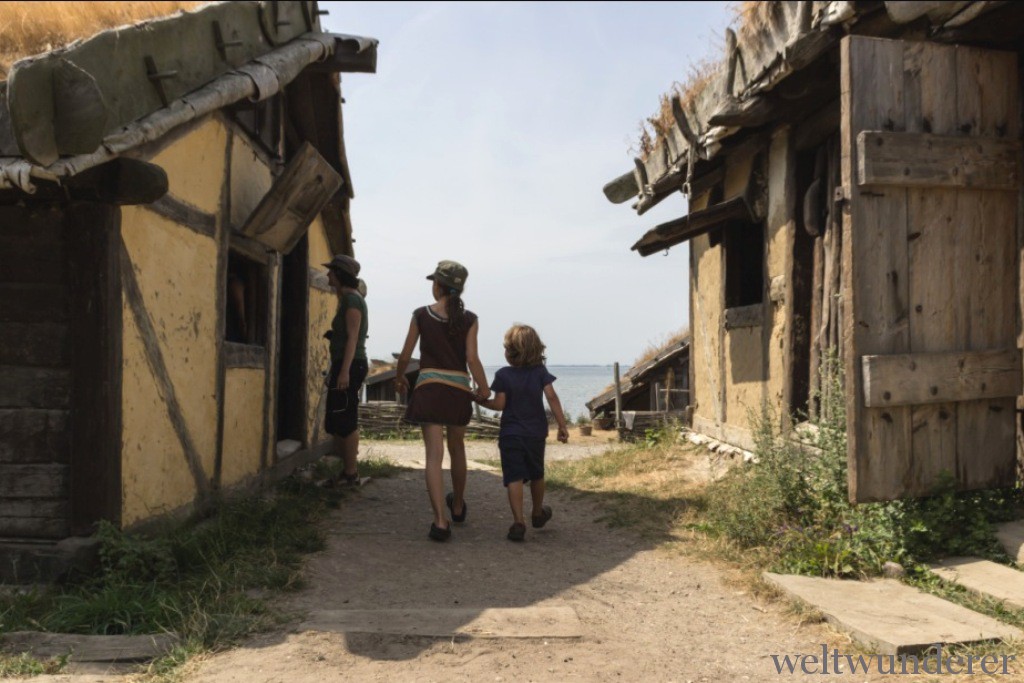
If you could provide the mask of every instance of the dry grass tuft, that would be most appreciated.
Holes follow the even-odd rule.
[[[675,332],[668,335],[662,342],[649,345],[639,357],[635,359],[631,367],[635,367],[653,358],[665,349],[682,341],[690,337],[690,332],[688,326],[684,326]]]
[[[189,10],[208,3],[171,1],[125,2],[100,1],[96,2],[0,2],[0,80],[5,79],[12,64],[19,59],[55,49],[104,30],[169,15],[181,10]]]

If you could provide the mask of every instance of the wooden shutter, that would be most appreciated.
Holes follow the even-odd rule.
[[[962,489],[1009,486],[1015,482],[1015,397],[1021,393],[1021,354],[1017,344],[1018,270],[1017,215],[1020,159],[1017,55],[992,50],[851,36],[842,43],[841,106],[843,210],[843,354],[846,379],[850,499],[859,502],[927,495],[947,470]]]
[[[313,147],[306,141],[298,151],[246,221],[240,232],[273,250],[285,254],[289,253],[305,232],[314,219],[340,187],[343,181],[341,177]]]

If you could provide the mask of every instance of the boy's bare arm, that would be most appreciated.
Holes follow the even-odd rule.
[[[491,394],[483,366],[479,358],[477,336],[478,338],[478,320],[474,322],[467,334],[466,345],[466,350],[467,364],[471,375],[478,388],[475,395],[479,400],[487,399]]]
[[[550,408],[558,426],[558,440],[563,443],[568,442],[568,429],[560,400],[552,384],[547,384],[544,388],[544,393],[548,401]]]
[[[504,410],[506,401],[504,392],[496,392],[493,398],[486,400],[478,400],[478,403],[482,406],[491,410],[500,411]]]

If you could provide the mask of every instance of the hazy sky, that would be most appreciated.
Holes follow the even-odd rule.
[[[321,2],[328,31],[376,37],[380,42],[377,74],[343,75],[345,136],[356,195],[352,208],[356,253],[368,284],[370,357],[385,358],[400,350],[413,308],[432,302],[427,276],[441,258],[459,260],[470,270],[464,300],[480,317],[480,349],[484,364],[503,364],[501,336],[514,321],[534,325],[548,347],[548,364],[625,364],[688,322],[688,253],[685,245],[643,259],[628,248],[647,229],[686,212],[685,199],[677,194],[638,219],[628,204],[613,205],[602,196],[603,184],[630,169],[640,121],[657,110],[659,95],[685,76],[700,57],[720,54],[721,36],[732,15],[728,2],[581,3],[433,3]]]

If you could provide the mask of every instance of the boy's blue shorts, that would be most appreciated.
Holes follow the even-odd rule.
[[[498,443],[499,447],[503,477],[503,482],[506,487],[513,482],[526,482],[544,479],[544,459],[546,439],[516,436],[501,436]]]

